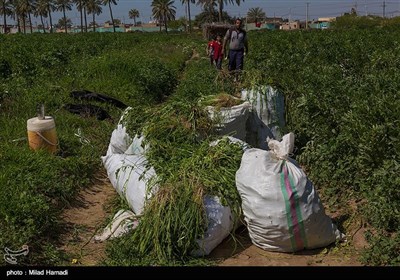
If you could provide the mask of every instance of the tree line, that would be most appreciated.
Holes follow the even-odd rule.
[[[92,16],[92,21],[89,25],[93,27],[95,32],[95,17],[103,13],[103,7],[107,7],[109,11],[111,21],[115,33],[115,20],[113,16],[112,6],[118,5],[118,0],[0,0],[0,14],[3,18],[3,33],[7,33],[7,17],[11,18],[17,22],[18,33],[22,30],[25,34],[27,22],[32,34],[32,16],[40,19],[41,25],[45,34],[46,32],[44,20],[48,18],[50,23],[49,30],[50,33],[54,32],[52,14],[54,12],[62,12],[63,16],[59,22],[63,26],[66,34],[71,21],[66,18],[66,11],[71,11],[74,5],[80,14],[80,20],[81,32],[88,32],[88,21],[86,16]],[[203,20],[215,20],[217,15],[218,21],[222,22],[224,18],[224,8],[228,5],[238,5],[246,0],[181,0],[177,1],[171,0],[153,0],[151,3],[153,18],[159,22],[167,31],[168,22],[175,20],[176,14],[176,9],[175,2],[179,2],[183,5],[187,5],[186,7],[188,14],[188,30],[191,31],[192,27],[190,10],[192,5],[202,6],[203,13],[210,15]],[[136,26],[136,18],[140,17],[140,12],[136,9],[132,9],[128,11],[129,18],[134,20]]]

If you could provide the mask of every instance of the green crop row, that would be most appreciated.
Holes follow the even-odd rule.
[[[192,39],[183,36],[171,38],[164,35],[146,34],[118,34],[91,34],[67,36],[38,34],[27,36],[0,36],[0,149],[0,233],[0,247],[16,250],[25,244],[29,246],[31,252],[26,257],[17,259],[20,264],[65,264],[68,259],[57,247],[59,237],[65,225],[60,216],[63,209],[68,206],[80,190],[92,184],[94,178],[102,169],[100,157],[106,153],[111,133],[120,117],[122,110],[110,104],[93,101],[75,100],[70,96],[70,92],[76,90],[87,90],[103,94],[118,99],[139,113],[146,106],[153,106],[169,96],[173,92],[186,61],[191,57],[194,44]],[[36,106],[41,103],[45,105],[46,115],[52,116],[55,120],[59,144],[57,153],[53,155],[43,152],[33,152],[28,148],[27,127],[27,120],[36,116]],[[73,114],[63,107],[68,103],[83,105],[96,105],[108,112],[111,118],[101,121],[94,117]],[[161,49],[159,55],[153,54]]]
[[[249,76],[256,77],[252,83],[274,83],[285,94],[288,128],[296,134],[298,151],[297,158],[306,168],[307,173],[331,205],[339,203],[348,204],[350,199],[360,201],[365,220],[384,236],[390,236],[400,231],[400,194],[398,174],[400,154],[400,139],[399,120],[400,102],[398,96],[400,85],[400,42],[398,38],[398,28],[385,29],[331,30],[324,32],[263,32],[251,33],[252,52],[247,65]],[[379,262],[375,260],[375,264],[399,264],[398,259]],[[383,256],[396,247],[385,246],[380,249]]]

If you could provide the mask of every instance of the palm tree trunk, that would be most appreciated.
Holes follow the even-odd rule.
[[[25,14],[22,15],[23,21],[23,31],[25,35],[26,33],[26,21]]]
[[[188,10],[188,14],[189,28],[189,33],[191,33],[191,21],[190,6],[190,0],[188,0],[187,2],[188,8],[187,6]]]
[[[44,24],[43,17],[44,16],[40,15],[41,22],[44,33],[46,33]]]
[[[219,22],[222,22],[222,16],[223,6],[224,8],[223,4],[223,0],[219,0],[219,11],[218,16],[219,18]]]
[[[96,30],[95,18],[95,14],[93,11],[93,32],[97,31]]]
[[[164,22],[166,34],[168,34],[167,23],[167,18],[168,17],[164,16]]]
[[[80,0],[80,23],[81,33],[83,33],[83,13],[82,4],[82,0]]]
[[[18,14],[16,14],[17,26],[18,33],[20,33],[21,32],[21,28]]]
[[[64,27],[66,35],[67,33],[67,23],[66,18],[65,7],[63,7],[64,22]]]
[[[7,29],[6,14],[5,5],[5,1],[3,1],[3,14],[4,12],[3,17],[3,34],[6,34]]]
[[[214,17],[214,10],[213,6],[208,6],[207,10],[208,8],[209,15],[208,22],[210,23],[214,21],[213,19]]]
[[[30,26],[30,31],[32,35],[33,32],[32,23],[31,19],[31,15],[32,14],[28,13],[28,17]]]
[[[49,17],[50,25],[50,33],[53,33],[53,29],[52,18],[50,8],[50,6],[48,6]]]
[[[136,17],[133,17],[134,22],[134,26],[136,26]]]
[[[112,11],[111,5],[111,1],[107,4],[109,4],[110,15],[111,17],[111,21],[113,25],[113,30],[115,34],[116,31],[114,21]]]
[[[84,6],[84,15],[85,29],[86,34],[87,32],[87,16],[86,9]]]

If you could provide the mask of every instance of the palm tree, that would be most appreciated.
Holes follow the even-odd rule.
[[[11,16],[13,14],[11,2],[10,0],[0,0],[0,14],[3,15],[3,33],[5,34],[7,31],[7,19],[6,21],[7,16]]]
[[[70,18],[62,18],[64,17],[60,18],[57,24],[55,25],[61,27],[65,26],[70,27],[72,24],[72,22]]]
[[[131,9],[129,12],[129,18],[133,19],[134,21],[134,26],[136,26],[136,17],[137,19],[140,15],[139,11],[136,9]]]
[[[186,4],[185,3],[187,4],[188,17],[189,29],[189,34],[191,31],[191,18],[190,7],[190,3],[194,3],[193,4],[197,1],[193,0],[181,0],[182,4]]]
[[[29,8],[29,3],[25,0],[15,0],[15,4],[14,2],[15,8],[15,12],[18,24],[18,32],[20,32],[20,21],[22,21],[23,27],[23,31],[25,35],[26,33],[26,15],[28,14]]]
[[[97,31],[96,30],[95,14],[96,15],[98,15],[102,13],[101,0],[88,0],[87,3],[87,13],[93,15],[93,23],[92,21],[93,28],[93,32]]]
[[[56,7],[57,11],[62,11],[63,13],[65,33],[67,33],[67,25],[66,10],[71,11],[72,9],[72,5],[70,1],[71,0],[56,0]]]
[[[218,8],[219,14],[219,22],[222,22],[222,15],[224,7],[224,3],[225,5],[230,4],[234,4],[236,3],[239,7],[241,2],[244,2],[244,0],[217,0],[218,2],[219,10]]]
[[[80,23],[81,33],[83,33],[83,14],[84,6],[85,4],[83,0],[72,0],[76,5],[77,10],[80,12]]]
[[[53,31],[53,26],[51,12],[53,12],[57,10],[56,3],[55,5],[55,0],[47,0],[48,4],[48,12],[50,24],[50,33],[54,32]]]
[[[17,22],[17,32],[20,33],[21,31],[20,21],[19,6],[19,0],[11,0],[11,5],[12,13],[11,18]]]
[[[103,0],[103,5],[108,5],[109,7],[111,19],[111,21],[113,25],[113,29],[114,33],[116,32],[113,16],[112,11],[111,4],[116,5],[117,5],[116,1],[118,0]]]
[[[151,5],[152,7],[152,13],[153,17],[159,20],[160,24],[160,31],[161,29],[161,22],[165,23],[164,24],[166,33],[168,33],[167,28],[167,22],[170,20],[174,20],[175,18],[176,12],[176,8],[177,7],[173,6],[174,2],[173,0],[153,0]]]
[[[217,7],[217,0],[198,0],[197,5],[199,5],[203,6],[203,10],[204,12],[209,14],[209,16],[206,22],[213,22],[214,20],[215,7]]]
[[[85,32],[87,32],[87,9],[88,1],[90,0],[82,0],[83,2],[83,10],[84,20]]]
[[[33,13],[35,9],[35,1],[31,0],[25,0],[27,9],[28,21],[29,21],[30,31],[31,35],[33,32],[31,16],[31,13]]]
[[[38,0],[37,5],[36,3],[36,8],[34,12],[34,15],[35,17],[40,16],[41,24],[42,24],[43,32],[46,33],[44,24],[43,17],[47,17],[48,15],[48,0]]]
[[[256,7],[257,8],[253,8],[249,9],[248,14],[247,12],[247,17],[250,22],[255,22],[257,25],[258,21],[258,20],[263,19],[267,16],[266,15],[262,8]]]

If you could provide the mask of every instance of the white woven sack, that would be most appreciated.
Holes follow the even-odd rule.
[[[217,131],[219,135],[228,135],[241,140],[244,141],[246,140],[246,124],[251,106],[249,102],[244,102],[241,104],[236,106],[230,107],[224,107],[217,110],[212,106],[207,106],[206,109],[211,119],[219,121],[219,123],[217,126]]]
[[[209,255],[214,248],[215,248],[229,235],[233,228],[234,224],[234,219],[233,214],[229,206],[223,206],[217,196],[210,196],[206,195],[203,199],[204,206],[206,213],[208,223],[206,231],[203,238],[196,240],[197,244],[199,245],[199,249],[193,251],[190,255],[197,256],[202,256]]]
[[[284,97],[282,93],[276,89],[275,89],[270,86],[262,86],[249,90],[242,90],[241,95],[241,99],[251,103],[251,110],[250,110],[247,128],[247,141],[250,145],[264,150],[268,150],[268,145],[265,139],[270,138],[280,140],[282,139],[282,134],[281,132],[285,125],[284,110]]]
[[[326,214],[318,195],[309,179],[295,161],[288,156],[293,148],[294,135],[292,133],[284,136],[282,142],[270,141],[270,151],[254,148],[246,150],[243,155],[241,165],[236,174],[236,185],[241,197],[243,211],[251,240],[256,246],[269,251],[294,252],[304,249],[312,249],[326,246],[338,239],[342,238],[342,235]]]
[[[148,170],[146,170],[147,161],[144,155],[113,154],[102,157],[104,165],[107,171],[108,177],[111,183],[120,195],[126,199],[128,204],[135,214],[138,215],[142,214],[145,203],[156,191],[156,186],[150,190],[147,185],[150,179],[157,175],[152,167]]]
[[[146,201],[156,192],[156,186],[150,191],[147,183],[155,175],[155,171],[152,167],[146,170],[147,160],[144,154],[147,147],[143,147],[142,143],[145,137],[136,135],[132,139],[126,131],[126,127],[122,123],[123,117],[128,113],[127,109],[121,118],[119,123],[112,133],[106,156],[101,157],[104,166],[107,171],[108,177],[113,186],[121,196],[125,198],[128,204],[137,216],[141,214]]]
[[[133,107],[127,107],[124,111],[118,123],[117,127],[113,130],[108,148],[106,155],[117,154],[122,154],[127,150],[129,146],[132,142],[132,137],[126,132],[126,128],[123,124],[124,119],[132,108]]]

